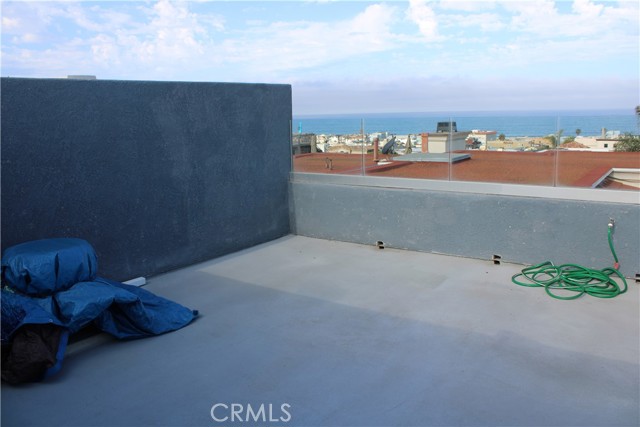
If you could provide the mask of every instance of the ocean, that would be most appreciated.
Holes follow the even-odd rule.
[[[576,130],[580,129],[581,136],[600,136],[603,127],[609,131],[630,132],[635,134],[640,132],[638,119],[632,110],[628,112],[616,110],[612,111],[520,112],[465,112],[457,114],[451,113],[395,113],[385,114],[294,116],[292,123],[292,133],[336,134],[334,135],[359,133],[363,122],[365,133],[385,132],[402,135],[436,131],[437,123],[443,121],[455,121],[459,131],[482,130],[495,130],[499,134],[504,133],[506,137],[543,136],[557,133],[561,128],[564,136],[576,135]]]

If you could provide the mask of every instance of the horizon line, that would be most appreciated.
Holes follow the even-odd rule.
[[[390,117],[395,116],[426,115],[430,116],[445,115],[463,117],[467,114],[476,115],[534,115],[544,114],[547,115],[598,115],[615,113],[617,115],[627,115],[632,116],[636,115],[634,108],[606,108],[598,109],[594,108],[578,109],[551,109],[547,110],[543,109],[515,110],[454,110],[432,111],[415,111],[393,112],[362,112],[358,113],[346,112],[314,113],[293,113],[292,117],[298,118],[359,117],[363,118],[370,117]]]

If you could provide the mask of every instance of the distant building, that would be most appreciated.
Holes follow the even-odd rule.
[[[466,149],[479,149],[481,146],[482,145],[480,141],[474,138],[470,135],[469,135],[466,140]]]
[[[294,134],[292,137],[292,154],[296,155],[297,154],[313,153],[317,152],[317,138],[316,134],[307,133],[309,134]]]
[[[574,141],[587,147],[591,150],[600,151],[615,151],[615,145],[619,139],[615,138],[589,137],[577,136]]]
[[[439,133],[453,132],[457,132],[457,126],[456,122],[438,122],[437,125],[436,132]]]
[[[388,138],[389,136],[389,132],[384,131],[386,132],[375,132],[368,135],[372,142],[376,138],[378,138],[380,140],[384,140]]]
[[[350,154],[353,152],[354,148],[353,146],[350,146],[346,144],[335,144],[337,145],[332,145],[328,147],[327,152],[332,153],[343,153]]]
[[[497,131],[488,131],[476,130],[472,130],[469,136],[470,137],[479,141],[482,145],[486,146],[488,142],[497,140]]]
[[[427,133],[422,133],[421,136],[422,147],[421,151],[424,153],[445,153],[450,151],[465,150],[467,146],[466,140],[470,133],[469,131],[464,131],[462,132],[453,132],[449,133],[445,132]]]

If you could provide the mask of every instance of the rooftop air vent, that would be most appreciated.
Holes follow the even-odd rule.
[[[69,75],[68,74],[67,79],[86,80],[95,80],[97,79],[95,75]]]
[[[456,122],[438,122],[437,125],[437,132],[440,133],[457,132],[457,127]]]

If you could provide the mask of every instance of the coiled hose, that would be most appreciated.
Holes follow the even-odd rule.
[[[554,298],[562,300],[572,300],[580,297],[585,293],[598,298],[612,298],[627,291],[627,283],[623,275],[618,270],[620,264],[612,242],[613,220],[608,225],[608,238],[609,246],[615,262],[613,268],[609,267],[600,270],[588,268],[577,264],[564,264],[556,267],[552,262],[548,261],[525,268],[519,273],[511,277],[514,284],[527,287],[544,287],[547,294]],[[621,279],[623,285],[622,289],[614,277]],[[519,280],[521,277],[526,278],[527,282]],[[570,295],[562,295],[557,292],[568,293]]]

